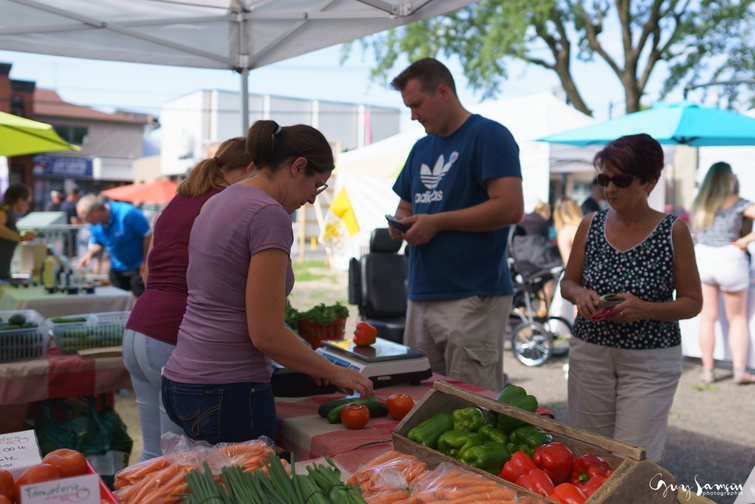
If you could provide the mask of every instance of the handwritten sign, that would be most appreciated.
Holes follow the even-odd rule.
[[[0,468],[8,470],[15,479],[19,477],[27,467],[41,463],[41,455],[35,432],[32,430],[28,430],[14,433],[0,434]]]
[[[22,486],[20,490],[20,504],[43,504],[58,503],[81,504],[100,504],[99,476],[95,474],[78,476]]]

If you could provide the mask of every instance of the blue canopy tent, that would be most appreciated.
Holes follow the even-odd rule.
[[[755,119],[744,115],[711,107],[703,107],[691,102],[686,101],[678,103],[658,103],[653,108],[592,125],[540,138],[537,141],[583,146],[605,144],[621,136],[641,133],[645,133],[656,139],[659,143],[669,145],[688,145],[694,147],[717,146],[755,146]]]

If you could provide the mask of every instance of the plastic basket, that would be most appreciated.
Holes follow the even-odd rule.
[[[108,347],[121,345],[126,323],[130,314],[129,311],[94,313],[66,316],[65,319],[76,318],[86,319],[85,321],[62,323],[56,323],[49,319],[47,321],[56,346],[62,354],[74,354],[81,349]]]
[[[26,327],[6,329],[0,328],[0,363],[46,358],[49,340],[45,318],[35,310],[12,310],[8,311],[0,311],[0,317],[5,324],[9,318],[15,314],[23,315],[27,323],[35,323],[37,327]]]
[[[310,344],[313,349],[320,347],[322,340],[339,340],[344,338],[345,325],[347,318],[337,318],[334,322],[327,326],[312,323],[306,320],[300,320],[298,323],[298,333]]]

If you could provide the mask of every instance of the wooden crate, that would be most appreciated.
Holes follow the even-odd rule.
[[[675,488],[675,478],[667,471],[645,457],[645,449],[585,431],[543,416],[510,406],[442,381],[436,381],[433,388],[420,400],[412,411],[397,425],[392,434],[394,447],[398,451],[416,456],[432,468],[443,462],[452,462],[491,478],[526,495],[543,498],[528,490],[478,469],[462,464],[458,461],[410,440],[406,436],[412,428],[439,411],[451,412],[455,409],[471,406],[478,406],[486,413],[491,410],[528,422],[549,432],[554,440],[565,444],[578,456],[591,452],[602,457],[614,468],[614,473],[588,500],[585,504],[625,504],[629,502],[641,502],[645,504],[677,504],[677,491],[669,489],[665,492],[651,489],[651,481],[662,479],[670,488]]]

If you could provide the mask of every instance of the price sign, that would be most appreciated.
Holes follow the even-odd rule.
[[[14,479],[20,477],[24,470],[30,466],[41,463],[41,455],[36,436],[34,430],[28,430],[14,433],[0,434],[0,468],[7,470],[13,475]]]
[[[83,504],[100,504],[99,475],[84,475],[27,485],[20,487],[20,503],[25,504],[48,504],[52,503]]]

